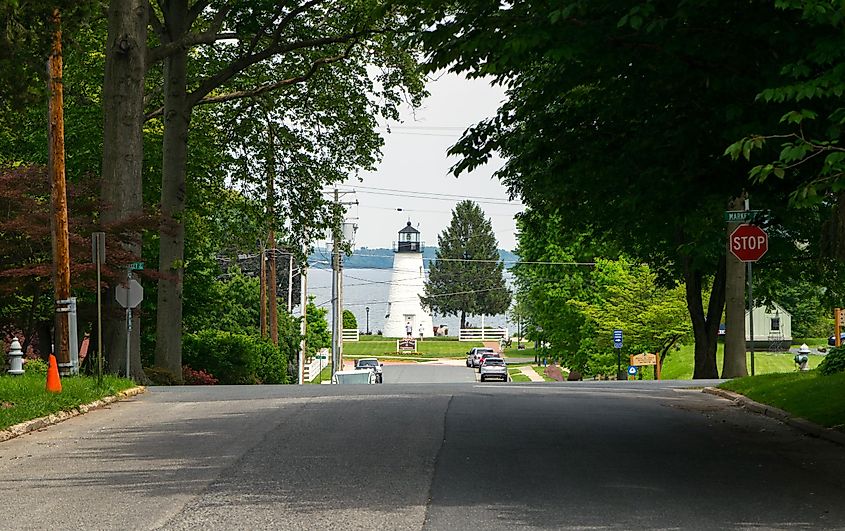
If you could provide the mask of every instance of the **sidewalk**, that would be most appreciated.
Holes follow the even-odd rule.
[[[520,366],[518,368],[520,372],[526,376],[533,382],[543,382],[546,380],[536,372],[532,366]]]

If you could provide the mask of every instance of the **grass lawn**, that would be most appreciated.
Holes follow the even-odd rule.
[[[27,373],[20,376],[0,375],[0,429],[29,420],[77,407],[130,388],[136,385],[132,380],[110,376],[103,376],[103,386],[98,389],[96,377],[79,376],[62,378],[62,392],[57,394],[45,391],[46,376],[42,374]]]
[[[845,372],[823,377],[815,371],[803,372],[805,373],[771,374],[737,379],[724,383],[718,387],[742,394],[753,400],[785,410],[792,414],[819,424],[845,431]]]
[[[532,367],[538,375],[542,377],[545,381],[550,382],[557,381],[545,375],[545,367],[536,365],[533,365]],[[567,373],[564,372],[565,377]]]
[[[437,339],[427,339],[417,343],[418,354],[408,356],[415,357],[424,357],[435,358],[439,357],[450,358],[465,358],[467,353],[471,348],[484,346],[481,342],[460,342],[455,339],[447,340]],[[381,336],[360,336],[368,339],[357,342],[345,342],[343,346],[343,356],[373,356],[396,355],[396,340],[386,339]],[[380,340],[370,339],[376,337]]]
[[[304,383],[313,384],[320,384],[324,381],[331,381],[331,377],[332,373],[331,370],[332,365],[330,363],[322,370],[320,374],[311,381]]]
[[[522,373],[518,368],[509,368],[508,371],[510,378],[511,382],[531,382],[530,378]]]
[[[683,345],[680,350],[672,352],[666,358],[661,375],[662,379],[691,379],[694,366],[694,345]],[[763,374],[796,372],[796,366],[793,360],[794,354],[786,353],[755,352],[755,373],[759,375]],[[717,348],[717,368],[721,373],[724,348],[724,344],[720,342]],[[815,355],[809,355],[809,368],[815,368],[823,360],[823,356]],[[747,366],[750,374],[751,369],[750,352],[747,356]],[[650,377],[652,373],[648,372],[646,377]]]

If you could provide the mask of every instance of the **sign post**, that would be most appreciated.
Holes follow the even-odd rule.
[[[97,290],[97,347],[98,351],[97,364],[97,368],[98,386],[102,386],[102,316],[101,267],[105,262],[105,232],[94,232],[92,235],[92,261],[96,266]]]
[[[755,374],[754,338],[753,297],[752,263],[757,261],[768,251],[768,237],[766,231],[755,225],[741,224],[730,235],[729,247],[732,254],[741,261],[747,263],[748,283],[749,328],[751,368],[751,375]]]
[[[621,350],[623,346],[623,331],[618,329],[613,331],[613,336],[612,336],[614,348],[617,350],[617,380],[627,380],[627,373],[621,369]]]
[[[130,345],[132,326],[132,308],[136,307],[143,299],[143,288],[137,281],[132,278],[132,269],[127,267],[127,286],[116,286],[115,291],[115,298],[118,303],[126,309],[127,328],[126,351],[126,377],[130,379]]]

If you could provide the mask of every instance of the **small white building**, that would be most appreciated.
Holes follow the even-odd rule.
[[[431,314],[422,307],[420,297],[424,292],[425,274],[422,255],[423,247],[418,229],[413,228],[410,221],[399,232],[399,239],[393,246],[394,258],[384,333],[385,337],[406,337],[406,327],[410,324],[413,338],[419,338],[421,331],[424,338],[433,336],[433,326]]]
[[[775,302],[771,307],[763,306],[753,308],[754,337],[753,341],[755,349],[759,348],[770,351],[783,351],[788,350],[792,340],[791,314]],[[750,343],[750,328],[749,313],[746,309],[745,316],[745,327],[746,343]]]

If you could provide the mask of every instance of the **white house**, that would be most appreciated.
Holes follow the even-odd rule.
[[[399,238],[394,247],[394,260],[388,300],[388,310],[384,333],[385,337],[406,337],[406,327],[410,324],[413,337],[418,338],[422,332],[423,337],[433,337],[433,326],[431,314],[422,307],[419,296],[424,294],[425,273],[422,259],[423,244],[420,240],[420,232],[409,223],[399,231]]]
[[[753,308],[754,337],[753,341],[755,348],[771,351],[788,350],[792,340],[791,314],[775,302],[771,307],[763,306]],[[749,313],[746,309],[745,316],[746,343],[750,343],[750,330]]]

